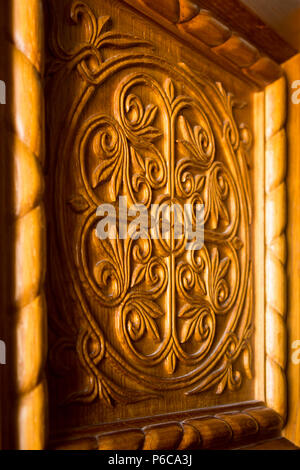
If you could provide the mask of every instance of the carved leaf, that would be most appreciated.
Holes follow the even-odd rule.
[[[191,337],[194,334],[198,318],[197,317],[190,320],[187,320],[183,326],[181,334],[181,337],[180,342],[182,343],[186,343]]]
[[[168,374],[170,374],[170,375],[174,373],[176,367],[176,363],[177,361],[175,353],[172,350],[167,357],[165,361],[166,369]]]
[[[193,132],[191,127],[189,123],[186,118],[182,115],[179,118],[179,122],[180,128],[182,132],[183,138],[184,139],[179,142],[182,142],[196,157],[197,155],[197,150],[195,146],[195,144]]]
[[[155,322],[149,315],[145,314],[144,317],[145,322],[148,332],[152,334],[153,338],[158,341],[160,340],[160,336],[159,333],[158,328]]]
[[[124,262],[123,249],[123,245],[122,241],[118,238],[118,232],[117,235],[116,233],[117,237],[116,239],[107,239],[101,240],[101,245],[105,252],[111,260],[112,264],[116,264],[116,263],[121,267],[122,267]],[[99,263],[106,261],[102,259]]]
[[[153,45],[150,42],[128,34],[118,34],[109,32],[102,35],[96,43],[95,42],[96,47],[105,47],[103,46],[115,48],[122,49],[133,47],[148,47]]]
[[[167,78],[164,86],[168,97],[171,104],[173,102],[175,94],[174,86],[172,80],[169,78]]]
[[[230,222],[229,215],[226,207],[224,201],[227,199],[229,191],[229,184],[226,176],[220,173],[220,168],[215,167],[209,177],[208,192],[208,200],[210,208],[210,219],[212,228],[216,229],[219,223],[219,219],[222,219],[227,226]]]
[[[226,274],[227,273],[230,262],[229,258],[225,258],[220,261],[218,271],[218,276],[219,278],[223,278]]]
[[[163,134],[158,129],[152,126],[149,126],[142,129],[136,131],[136,135],[138,136],[142,136],[145,139],[151,142],[155,140],[161,136]]]
[[[212,270],[213,276],[215,280],[216,281],[223,278],[227,273],[230,263],[230,258],[226,257],[220,261],[219,256],[219,252],[217,248],[213,248],[212,253]]]
[[[222,367],[218,369],[209,375],[203,380],[201,381],[199,385],[189,392],[187,393],[192,395],[201,392],[208,390],[220,382],[226,374],[227,370],[226,366],[222,366]]]
[[[130,151],[133,163],[144,173],[145,171],[145,164],[143,159],[139,153],[131,146],[130,147]]]
[[[98,37],[100,36],[105,26],[109,22],[110,18],[110,16],[99,16],[97,20],[97,33]]]
[[[147,105],[145,109],[140,97],[134,94],[129,94],[126,98],[124,105],[127,114],[126,121],[127,126],[129,127],[132,134],[136,137],[140,137],[139,142],[145,140],[151,142],[153,141],[162,135],[161,131],[152,125],[153,124],[158,111],[158,106],[153,104]]]
[[[154,121],[157,114],[158,108],[156,105],[150,104],[146,107],[146,108],[144,116],[142,121],[142,125],[143,127],[151,125]]]
[[[211,194],[210,192],[211,200],[211,206],[210,217],[213,230],[217,228],[219,222],[219,218],[223,219],[227,226],[229,223],[229,217],[228,212],[224,204],[221,199],[216,190],[216,188],[211,188]]]
[[[198,307],[192,307],[188,305],[189,306],[185,306],[178,315],[179,318],[190,318],[194,317],[197,313],[199,309]]]
[[[201,167],[205,168],[205,169],[209,167],[214,156],[215,150],[214,138],[211,130],[205,121],[201,121],[201,125],[196,125],[192,128],[190,124],[186,118],[181,114],[178,119],[179,127],[180,127],[183,138],[176,141],[183,145],[186,149],[190,155],[189,156],[194,158],[198,163]]]
[[[143,308],[147,313],[149,315],[153,318],[159,318],[163,316],[163,313],[161,309],[157,303],[151,300],[144,298],[142,300],[142,306]]]
[[[79,194],[74,196],[68,201],[68,203],[74,212],[78,213],[82,213],[86,211],[89,207],[89,203],[88,202],[83,195]]]
[[[218,249],[214,247],[212,251],[212,271],[215,276],[217,273],[219,262],[219,253]]]
[[[179,317],[186,320],[183,326],[181,333],[181,337],[180,342],[185,343],[194,335],[195,340],[198,342],[202,342],[208,338],[212,330],[210,326],[204,322],[208,314],[211,315],[208,310],[198,307],[191,307],[187,306],[180,312]]]
[[[135,298],[129,299],[125,307],[125,310],[129,311],[134,312],[135,320],[129,320],[127,324],[128,330],[131,337],[134,341],[141,339],[144,334],[145,330],[152,336],[154,340],[159,341],[160,337],[157,324],[156,324],[155,320],[163,315],[163,313],[160,308],[156,303],[151,300],[147,299],[143,297],[138,299]]]
[[[138,265],[135,269],[132,276],[131,287],[135,286],[141,283],[144,279],[146,271],[146,266],[141,264],[142,265]]]
[[[205,283],[201,278],[199,273],[197,276],[197,281],[201,294],[206,295],[207,293],[207,291]]]
[[[217,396],[218,395],[222,394],[226,387],[228,380],[228,370],[224,375],[220,382],[219,382],[216,392]]]
[[[197,175],[196,174],[195,181],[195,191],[202,191],[206,180],[205,176]]]
[[[123,161],[119,160],[114,171],[112,175],[110,186],[109,185],[110,190],[111,200],[114,201],[117,199],[122,182],[122,162]]]
[[[102,161],[96,168],[93,173],[92,178],[92,186],[94,189],[104,182],[110,179],[110,183],[109,187],[110,195],[112,201],[116,201],[122,182],[122,171],[123,167],[122,162],[122,158],[111,161],[107,160]]]
[[[101,183],[109,179],[114,169],[114,163],[109,160],[104,160],[97,166],[92,175],[92,186],[94,190],[100,183]]]

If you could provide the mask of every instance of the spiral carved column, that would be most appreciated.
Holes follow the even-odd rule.
[[[286,340],[287,332],[285,319],[286,315],[286,273],[285,269],[286,255],[286,239],[285,235],[286,219],[286,185],[285,181],[286,173],[286,135],[284,126],[286,118],[286,79],[282,77],[266,88],[265,94],[266,118],[266,140],[265,183],[266,190],[265,209],[265,232],[266,254],[265,274],[266,284],[266,395],[267,405],[275,410],[285,419],[286,415],[287,388],[285,371],[287,355],[286,348]]]
[[[47,396],[44,372],[47,339],[46,326],[46,304],[44,294],[44,283],[46,256],[45,235],[45,217],[43,201],[44,181],[42,168],[44,155],[44,111],[42,82],[43,68],[43,31],[42,2],[38,0],[12,0],[11,5],[10,55],[11,59],[11,103],[8,122],[12,159],[13,197],[13,235],[14,239],[13,252],[14,261],[13,314],[12,321],[14,354],[15,358],[14,387],[15,398],[14,411],[13,446],[19,449],[42,449],[45,445],[45,431]]]

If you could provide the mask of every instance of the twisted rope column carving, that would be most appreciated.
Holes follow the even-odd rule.
[[[265,201],[265,235],[266,253],[265,268],[266,290],[266,322],[265,326],[266,338],[266,404],[276,411],[285,419],[286,413],[287,387],[285,371],[287,355],[286,346],[286,339],[287,333],[285,320],[286,314],[286,274],[285,270],[286,252],[286,239],[285,235],[286,219],[286,135],[284,126],[286,118],[286,86],[285,77],[281,78],[266,88],[265,95],[266,136],[265,167],[265,186],[266,190]]]
[[[44,111],[42,82],[43,66],[43,31],[42,4],[41,0],[12,0],[11,5],[11,27],[10,36],[13,43],[9,45],[12,68],[10,112],[8,121],[12,160],[13,196],[13,236],[14,276],[13,301],[14,315],[12,319],[14,353],[15,357],[14,385],[15,399],[14,411],[13,446],[19,449],[42,449],[45,445],[45,430],[47,401],[46,384],[44,373],[47,340],[46,325],[46,304],[44,294],[44,281],[46,257],[45,234],[45,217],[43,201],[44,181],[42,168],[44,155]]]

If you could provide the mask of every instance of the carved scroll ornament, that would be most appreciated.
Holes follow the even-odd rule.
[[[171,390],[180,390],[186,394],[195,394],[213,388],[220,395],[225,389],[236,390],[242,385],[243,375],[234,365],[241,356],[245,374],[251,379],[251,348],[249,339],[251,334],[252,288],[249,235],[251,216],[248,174],[245,154],[251,144],[251,134],[246,126],[238,126],[234,117],[234,106],[241,106],[221,85],[196,74],[183,64],[171,65],[163,58],[155,55],[152,45],[141,39],[116,32],[107,16],[97,18],[89,7],[81,2],[74,2],[70,14],[77,41],[69,48],[60,42],[60,24],[50,38],[54,57],[48,69],[54,92],[58,93],[67,75],[72,74],[79,85],[62,120],[64,132],[53,135],[52,158],[53,212],[57,225],[53,232],[54,244],[51,251],[52,282],[60,300],[56,305],[57,313],[51,322],[58,338],[51,350],[52,365],[57,372],[66,373],[68,368],[62,361],[61,351],[74,350],[86,373],[88,387],[71,395],[68,399],[89,402],[100,399],[108,404],[134,402]],[[200,250],[185,250],[186,236],[176,239],[172,227],[169,239],[158,238],[101,240],[94,235],[97,222],[96,209],[100,204],[109,202],[118,208],[118,196],[127,196],[128,206],[141,203],[150,208],[151,204],[205,205],[205,246]],[[64,289],[66,282],[72,293],[70,301]],[[123,377],[128,386],[121,385],[119,377]]]

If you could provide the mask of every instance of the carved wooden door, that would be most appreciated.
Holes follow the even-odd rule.
[[[279,435],[285,415],[284,347],[275,343],[285,337],[283,283],[284,218],[277,217],[284,207],[284,113],[285,87],[279,65],[232,30],[217,17],[189,1],[170,1],[48,0],[45,5],[47,58],[46,65],[46,204],[48,248],[47,293],[49,328],[48,370],[50,445],[56,448],[142,449],[229,448]],[[143,204],[150,211],[151,205],[180,206],[191,204],[193,225],[198,204],[204,204],[204,244],[201,249],[187,244],[186,234],[176,237],[173,217],[168,238],[149,236],[135,240],[128,236],[101,239],[95,234],[99,218],[96,212],[100,204],[112,204],[119,221],[119,197],[126,198],[127,209],[136,204]]]

